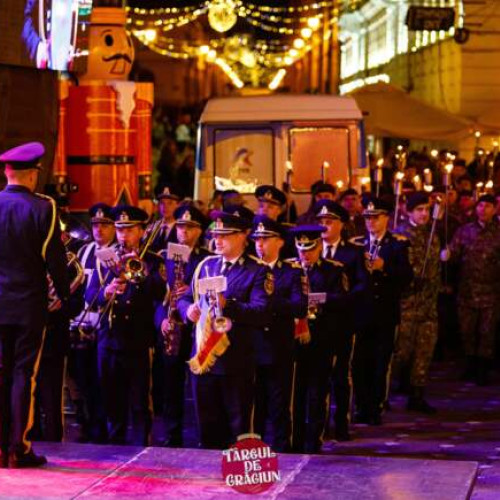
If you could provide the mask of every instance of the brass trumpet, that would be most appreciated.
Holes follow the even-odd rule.
[[[85,280],[85,275],[84,270],[77,256],[72,252],[68,251],[66,252],[67,260],[67,264],[68,272],[72,267],[75,275],[70,284],[70,295],[72,295]],[[48,301],[48,311],[53,312],[57,309],[60,299],[57,294],[53,281],[49,274],[47,274],[48,284],[49,282]]]
[[[220,333],[226,333],[231,330],[232,326],[232,321],[228,318],[222,315],[222,309],[220,305],[219,293],[213,291],[209,291],[207,295],[207,299],[212,316],[211,324],[213,331]]]

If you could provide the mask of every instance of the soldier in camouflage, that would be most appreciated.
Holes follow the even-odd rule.
[[[410,384],[407,410],[429,413],[437,411],[424,398],[424,389],[427,383],[428,372],[438,335],[437,316],[437,298],[440,286],[440,247],[438,235],[434,234],[430,243],[431,229],[429,225],[430,215],[429,195],[420,191],[409,196],[406,205],[408,219],[397,228],[396,232],[407,237],[410,241],[409,258],[415,277],[410,287],[403,293],[401,301],[401,320],[395,355],[395,362],[399,367],[404,380]]]
[[[458,304],[459,321],[464,351],[467,357],[467,365],[464,379],[474,379],[478,385],[487,385],[489,368],[495,353],[495,331],[499,316],[500,286],[500,226],[495,218],[496,201],[494,195],[484,195],[479,198],[475,208],[477,220],[463,225],[457,230],[449,247],[443,254],[443,259],[448,259],[459,266]]]

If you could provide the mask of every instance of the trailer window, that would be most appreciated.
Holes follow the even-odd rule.
[[[246,129],[229,129],[225,128],[214,130],[214,176],[215,188],[221,190],[234,189],[242,193],[254,193],[256,186],[263,184],[274,184],[274,169],[273,132],[272,128]]]
[[[322,166],[325,161],[329,163],[329,168],[325,169],[325,181],[334,184],[342,182],[344,187],[349,185],[350,178],[349,137],[349,129],[345,127],[295,127],[289,129],[289,157],[293,165],[292,192],[309,192],[312,184],[322,177]]]

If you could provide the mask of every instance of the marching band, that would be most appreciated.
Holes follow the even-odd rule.
[[[338,196],[335,187],[317,182],[309,210],[291,227],[279,221],[288,203],[286,194],[273,186],[259,186],[255,193],[259,207],[256,215],[241,204],[226,205],[207,214],[163,185],[158,191],[159,219],[149,221],[148,214],[136,206],[96,204],[88,210],[93,240],[81,243],[76,255],[64,247],[53,200],[33,194],[37,165],[44,148],[23,145],[1,156],[10,185],[0,194],[0,368],[13,365],[13,378],[0,373],[0,438],[2,465],[40,465],[44,459],[34,454],[28,441],[30,434],[44,440],[62,440],[61,402],[64,378],[76,409],[83,442],[150,445],[154,410],[163,412],[164,436],[155,438],[166,446],[183,447],[184,405],[188,375],[193,393],[201,447],[223,449],[234,443],[239,435],[255,431],[280,452],[320,453],[329,418],[329,395],[333,384],[335,437],[340,442],[350,440],[351,407],[356,408],[355,421],[380,426],[387,406],[391,368],[395,370],[408,394],[408,410],[426,413],[436,412],[423,395],[438,333],[438,298],[444,263],[456,262],[461,271],[458,299],[469,376],[477,376],[477,383],[486,383],[494,348],[494,332],[498,320],[500,228],[495,213],[496,199],[490,195],[479,196],[475,207],[477,219],[462,225],[448,242],[441,239],[443,201],[422,191],[406,195],[404,210],[395,216],[389,196],[363,194],[363,208],[359,209],[359,193],[351,187]],[[57,298],[50,314],[47,305],[47,270]],[[477,276],[488,266],[489,278],[477,285]],[[67,266],[68,254],[78,266]],[[37,371],[39,388],[32,392]]]

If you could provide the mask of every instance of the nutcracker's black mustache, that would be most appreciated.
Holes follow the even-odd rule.
[[[114,55],[107,57],[108,58],[102,57],[103,61],[107,62],[116,60],[123,59],[127,61],[128,63],[132,64],[132,61],[130,57],[126,54],[114,54]]]

